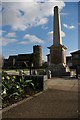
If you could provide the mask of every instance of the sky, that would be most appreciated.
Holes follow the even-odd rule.
[[[53,43],[53,31],[54,33],[53,24],[54,12],[53,10],[56,5],[59,7],[60,11],[61,22],[61,26],[62,44],[64,45],[68,48],[66,52],[66,55],[70,55],[70,53],[76,50],[78,50],[79,45],[78,38],[78,26],[80,26],[80,21],[78,25],[78,2],[67,2],[59,1],[59,2],[55,0],[53,2],[50,0],[43,1],[41,2],[37,0],[34,3],[34,0],[30,0],[29,2],[3,2],[2,5],[2,9],[0,6],[0,18],[2,15],[2,22],[0,19],[0,35],[3,37],[0,37],[0,55],[1,53],[1,47],[2,49],[2,55],[6,58],[10,57],[8,56],[10,55],[25,54],[32,53],[33,51],[33,45],[40,45],[42,46],[42,50],[43,60],[46,60],[46,56],[49,52],[49,50],[47,47],[51,46]]]

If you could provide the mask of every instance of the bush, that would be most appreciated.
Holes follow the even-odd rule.
[[[16,76],[10,76],[6,74],[8,73],[2,73],[2,97],[3,107],[7,106],[9,104],[16,102],[16,101],[21,99],[25,97],[29,97],[27,96],[34,94],[35,88],[34,83],[33,85],[32,80],[25,80],[23,76],[17,81],[16,78]]]

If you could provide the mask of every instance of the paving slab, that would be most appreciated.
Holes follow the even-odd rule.
[[[79,85],[79,80],[75,78],[76,79],[68,78],[51,78],[53,79],[49,79],[47,82],[47,84],[48,88],[62,90],[75,91],[79,92],[78,91]]]

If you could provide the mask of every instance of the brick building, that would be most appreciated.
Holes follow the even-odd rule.
[[[80,66],[80,50],[76,51],[71,53],[72,57],[72,65],[75,66],[77,65]]]
[[[66,63],[70,68],[72,65],[72,56],[66,56]]]
[[[8,56],[10,57],[8,59],[4,59],[3,64],[3,68],[4,68],[7,69],[5,68],[10,69],[14,69],[12,68],[18,69],[23,68],[23,69],[31,67],[37,68],[35,67],[41,67],[42,65],[42,47],[38,45],[34,45],[36,46],[33,46],[33,53],[29,54],[20,54],[12,56]]]

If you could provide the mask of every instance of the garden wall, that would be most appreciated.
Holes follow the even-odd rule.
[[[47,88],[47,76],[45,75],[22,75],[24,76],[20,75],[15,75],[16,77],[16,80],[18,80],[22,77],[24,77],[25,80],[32,80],[32,81],[36,86],[37,84],[37,89],[42,90],[48,89]],[[10,75],[10,76],[14,76],[14,75]]]

